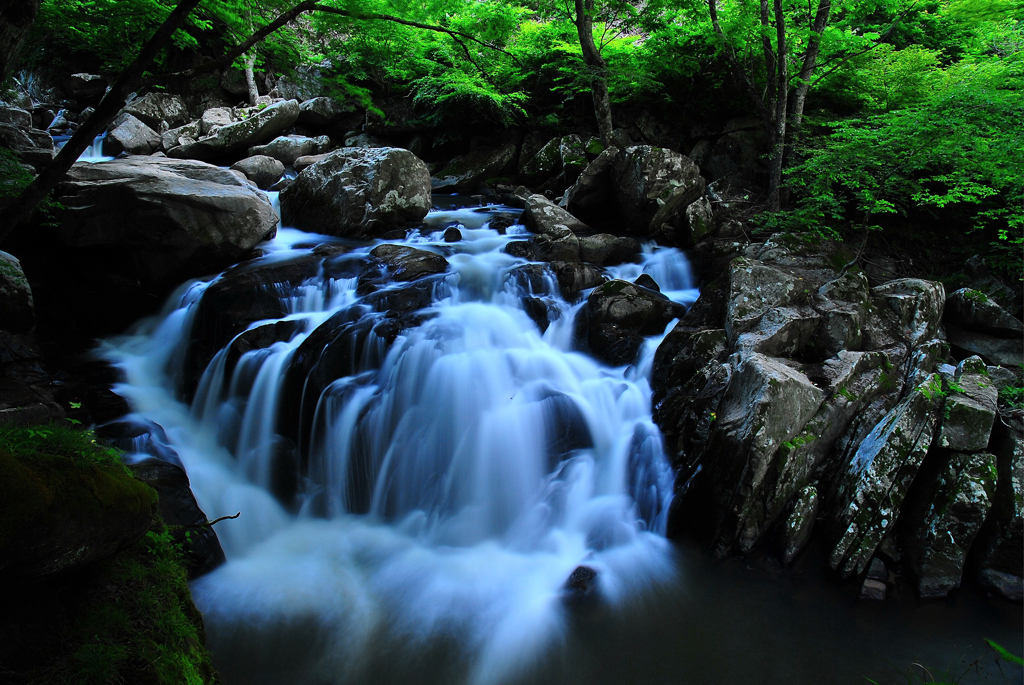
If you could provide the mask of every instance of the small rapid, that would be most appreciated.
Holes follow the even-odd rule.
[[[566,580],[580,565],[594,570],[600,610],[614,611],[677,574],[664,532],[673,479],[651,412],[649,377],[659,336],[648,339],[634,365],[612,369],[572,349],[574,318],[582,305],[562,298],[555,277],[523,279],[525,261],[501,251],[510,240],[528,237],[518,224],[501,233],[488,224],[504,207],[432,210],[421,229],[392,242],[446,257],[448,272],[411,283],[386,283],[369,293],[359,273],[373,247],[281,228],[255,261],[214,278],[182,285],[162,314],[102,346],[102,354],[122,370],[125,380],[117,388],[139,416],[162,425],[208,518],[242,513],[216,527],[228,562],[192,584],[217,665],[227,683],[530,682],[536,669],[556,655],[579,608],[567,600]],[[277,314],[252,319],[205,358],[196,352],[212,295],[237,273],[288,268],[314,260],[316,275],[254,287]],[[644,272],[654,277],[669,298],[689,305],[698,295],[684,254],[674,249],[649,247],[636,263],[607,268],[610,276],[632,280]],[[539,300],[549,314],[550,324],[540,327],[523,303]],[[397,314],[389,307],[412,293],[425,303]],[[445,243],[445,228],[456,224],[462,241]]]

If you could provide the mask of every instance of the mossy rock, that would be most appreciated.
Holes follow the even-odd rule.
[[[107,557],[137,541],[146,531],[156,510],[157,496],[149,487],[133,478],[116,453],[97,444],[91,433],[56,426],[27,428],[0,427],[0,571],[20,577],[39,578],[66,572]]]

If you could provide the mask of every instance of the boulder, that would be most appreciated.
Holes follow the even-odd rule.
[[[201,136],[211,135],[218,128],[237,122],[237,118],[235,117],[233,109],[229,107],[213,107],[204,111],[199,121]]]
[[[0,571],[7,576],[33,580],[55,576],[108,557],[138,540],[150,527],[156,508],[156,496],[152,490],[126,473],[122,464],[102,459],[96,447],[97,456],[78,457],[81,463],[66,455],[39,453],[29,456],[0,449],[0,553]]]
[[[573,236],[577,233],[592,233],[590,227],[578,220],[571,214],[540,194],[533,194],[526,199],[526,207],[520,218],[520,223],[533,233],[557,239]]]
[[[67,78],[62,84],[63,89],[71,99],[87,104],[94,105],[98,103],[106,91],[108,84],[107,79],[100,75],[84,73],[76,73]]]
[[[572,185],[588,165],[587,153],[585,143],[579,135],[572,134],[562,137],[559,146],[559,154],[561,161],[563,179],[566,185]]]
[[[367,282],[373,281],[378,285],[394,282],[410,282],[426,276],[446,273],[449,267],[446,259],[442,256],[429,251],[396,244],[383,244],[373,249],[370,254],[373,260],[365,266],[360,278],[361,291]]]
[[[596,288],[588,298],[586,304],[576,317],[574,336],[579,349],[612,366],[628,364],[634,361],[646,336],[661,334],[672,319],[680,318],[686,313],[683,306],[668,299],[662,294],[622,280],[612,280]]]
[[[326,158],[329,154],[324,154],[304,156],[295,159],[292,165],[294,170],[299,173],[306,168]]]
[[[1024,598],[1024,410],[1015,409],[1002,412],[991,442],[991,448],[997,459],[996,467],[998,478],[989,518],[978,542],[977,575],[980,582],[997,594],[1012,601],[1021,602]]]
[[[945,321],[967,330],[979,332],[998,337],[1015,338],[1018,342],[1024,335],[1024,324],[1004,310],[1001,306],[982,292],[968,288],[963,288],[952,293],[947,297],[944,316]]]
[[[224,125],[212,130],[211,134],[195,142],[182,145],[169,151],[169,155],[181,159],[198,159],[206,161],[221,161],[241,157],[251,147],[272,139],[294,125],[298,118],[299,106],[296,100],[286,100],[253,112],[244,120]]]
[[[172,128],[185,123],[189,120],[189,114],[183,99],[179,96],[166,93],[151,92],[130,102],[123,111],[133,116],[151,128],[159,131],[163,129]]]
[[[888,308],[897,315],[901,330],[912,346],[936,337],[941,322],[945,298],[945,291],[941,283],[909,278],[905,278],[887,282],[872,289],[871,298],[880,305]]]
[[[298,123],[302,125],[314,127],[322,127],[330,125],[343,116],[355,112],[355,108],[330,97],[322,96],[300,102],[300,109]]]
[[[11,150],[20,161],[40,171],[50,163],[56,154],[54,148],[52,138],[44,131],[33,129],[23,130],[11,124],[0,123],[0,146]]]
[[[692,203],[687,207],[685,212],[686,222],[689,233],[688,243],[694,243],[698,242],[714,229],[715,225],[713,212],[711,204],[707,197],[702,197]]]
[[[0,328],[15,333],[29,332],[33,327],[35,322],[33,297],[31,288],[18,259],[6,252],[0,251]]]
[[[432,187],[437,192],[475,192],[480,184],[499,176],[508,169],[515,159],[517,146],[510,142],[496,148],[480,147],[463,156],[455,158],[432,179]]]
[[[422,220],[431,206],[430,177],[425,164],[406,150],[395,148],[344,148],[305,168],[281,194],[283,224],[296,228],[346,237],[368,238],[381,235],[389,230],[406,226]]]
[[[195,121],[179,127],[168,130],[161,134],[161,142],[164,150],[169,150],[183,144],[183,141],[190,142],[199,138],[201,134],[201,121]]]
[[[917,581],[918,594],[923,598],[945,597],[960,585],[967,555],[989,512],[996,489],[996,456],[982,452],[975,453],[938,451],[928,456],[929,462],[921,470],[916,480],[914,497],[908,498],[900,519],[900,546]]]
[[[222,72],[220,80],[220,86],[227,92],[236,96],[248,96],[249,93],[246,75],[244,70],[233,67],[229,67]]]
[[[232,165],[231,169],[240,171],[259,188],[264,190],[268,189],[281,179],[285,171],[285,165],[277,159],[264,155],[255,155],[239,161]]]
[[[575,301],[581,292],[599,286],[609,279],[602,270],[589,264],[572,261],[567,262],[551,261],[550,266],[556,277],[560,292],[564,298],[570,301]]]
[[[620,149],[612,147],[605,150],[587,166],[563,196],[559,204],[584,222],[595,227],[612,232],[621,231],[621,221],[615,201],[615,194],[612,187],[612,165]]]
[[[777,469],[778,458],[783,446],[796,440],[821,405],[825,396],[803,373],[765,355],[741,352],[735,361],[728,386],[717,410],[717,417],[707,445],[707,453],[715,456],[706,465],[700,484],[712,507],[706,514],[712,526],[711,541],[716,554],[721,555],[735,551],[749,552],[760,538],[763,524],[757,510],[768,473]]]
[[[326,135],[313,138],[297,135],[279,136],[268,144],[250,148],[249,156],[268,156],[280,161],[286,166],[292,166],[298,158],[326,153],[330,147],[330,140]]]
[[[599,265],[613,265],[636,260],[642,251],[640,243],[632,238],[615,236],[610,234],[598,234],[579,238],[580,257],[583,261]]]
[[[557,174],[560,170],[561,164],[561,156],[560,152],[561,138],[553,138],[545,144],[529,159],[525,163],[521,162],[519,170],[520,175],[526,183],[535,184],[545,181]]]
[[[127,113],[118,117],[110,131],[105,143],[105,147],[114,157],[124,151],[134,155],[147,155],[158,150],[162,143],[160,134],[132,115]]]
[[[344,147],[353,147],[376,148],[389,147],[389,143],[383,138],[367,133],[360,133],[353,136],[349,136],[344,139]]]
[[[725,326],[731,342],[735,342],[740,335],[756,328],[764,314],[772,309],[798,303],[805,287],[800,278],[775,267],[757,260],[741,257],[732,261],[728,268],[728,294]]]
[[[943,402],[940,376],[933,375],[884,416],[861,442],[850,460],[844,464],[836,482],[833,511],[833,529],[837,540],[829,558],[829,565],[846,577],[854,573],[863,573],[883,538],[892,530],[911,485],[933,440]]]
[[[133,157],[92,164],[80,163],[73,166],[57,195],[64,206],[58,236],[63,247],[90,253],[107,252],[130,255],[121,265],[143,284],[173,284],[223,268],[239,260],[274,229],[278,221],[268,198],[234,173],[198,161],[145,157]]]
[[[992,336],[984,333],[966,330],[949,322],[945,327],[947,339],[954,352],[965,356],[976,355],[982,358],[987,364],[1009,367],[1017,367],[1024,363],[1024,346],[1020,337],[1016,339]]]
[[[980,358],[975,356],[963,361],[957,366],[953,383],[946,383],[949,394],[946,400],[943,419],[938,434],[938,445],[944,448],[961,451],[979,451],[987,448],[997,412],[998,393],[990,379],[986,366]]]
[[[634,146],[619,151],[613,163],[613,186],[626,231],[640,235],[658,237],[673,243],[687,245],[693,242],[686,219],[686,209],[704,194],[705,183],[696,164],[682,154],[667,149],[648,146]]]
[[[5,105],[0,106],[0,123],[10,124],[19,128],[27,129],[33,127],[33,119],[31,113],[23,109]]]

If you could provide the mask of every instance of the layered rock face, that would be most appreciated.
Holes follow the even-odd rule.
[[[861,271],[836,268],[849,260],[840,245],[809,246],[793,236],[778,235],[761,244],[716,243],[712,249],[731,259],[723,273],[705,287],[698,301],[658,348],[653,373],[655,416],[677,465],[679,490],[669,525],[676,534],[694,534],[721,555],[767,550],[791,563],[814,534],[830,546],[829,565],[843,576],[865,577],[865,596],[884,596],[886,573],[872,579],[871,568],[898,569],[912,579],[921,597],[941,597],[960,586],[964,573],[973,572],[995,592],[1011,598],[1021,596],[1021,565],[1008,550],[1020,548],[1020,478],[1014,478],[1022,450],[1019,436],[1011,430],[1013,410],[998,403],[999,384],[1020,383],[1010,372],[969,354],[955,367],[949,365],[950,346],[944,339],[943,319],[962,321],[978,308],[978,298],[966,305],[961,292],[947,298],[941,283],[902,278],[871,287]],[[988,330],[1015,331],[1019,322],[1007,313],[987,313]]]

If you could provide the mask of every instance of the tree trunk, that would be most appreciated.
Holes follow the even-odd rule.
[[[593,24],[592,15],[594,7],[594,0],[575,0],[576,15],[575,21],[584,61],[590,71],[591,89],[600,137],[605,145],[611,145],[613,128],[610,100],[607,81],[607,65],[596,46],[593,37]]]
[[[0,82],[5,81],[13,73],[21,49],[36,18],[41,2],[40,0],[0,0]]]
[[[786,127],[789,81],[785,18],[782,9],[782,0],[774,0],[774,8],[777,42],[775,53],[776,69],[774,90],[775,94],[771,160],[767,206],[768,211],[779,211],[781,204],[781,188],[786,136]]]
[[[142,82],[144,72],[148,69],[159,53],[169,42],[173,33],[182,25],[189,14],[202,0],[181,0],[165,21],[157,30],[134,60],[118,77],[105,94],[93,113],[67,142],[55,158],[14,201],[5,211],[6,219],[0,230],[0,244],[17,227],[26,221],[40,201],[56,187],[77,160],[122,109],[129,96]]]
[[[811,82],[816,66],[816,60],[820,51],[821,35],[828,23],[831,7],[831,0],[819,0],[815,17],[812,26],[812,31],[799,75],[799,82],[793,97],[791,123],[792,145],[801,128],[804,109]]]
[[[255,81],[254,70],[256,56],[254,52],[249,54],[245,60],[245,74],[248,92],[249,102],[250,106],[254,106],[258,103],[259,92]]]

